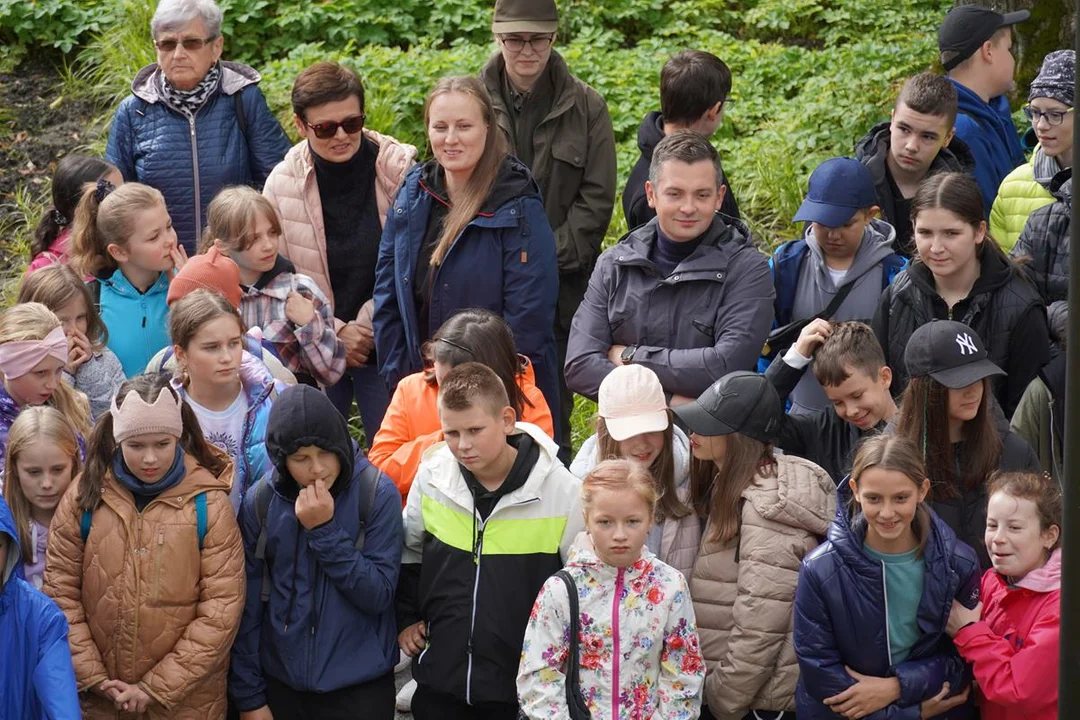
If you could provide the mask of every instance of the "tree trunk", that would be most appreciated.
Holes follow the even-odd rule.
[[[978,0],[978,4],[1003,12],[1027,8],[1031,13],[1031,19],[1014,27],[1015,35],[1017,66],[1016,78],[1017,82],[1016,100],[1026,100],[1029,85],[1036,75],[1046,54],[1055,50],[1073,47],[1073,25],[1077,16],[1077,0]],[[957,0],[956,5],[972,4],[972,0]]]

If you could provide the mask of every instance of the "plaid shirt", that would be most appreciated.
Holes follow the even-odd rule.
[[[339,381],[346,369],[346,352],[344,343],[337,338],[332,309],[325,296],[312,279],[304,274],[284,272],[277,275],[263,288],[247,287],[241,301],[241,315],[248,328],[261,327],[263,337],[274,345],[283,364],[294,372],[306,372],[326,387]],[[298,327],[286,318],[285,309],[287,298],[292,291],[314,301],[315,317],[306,325]]]

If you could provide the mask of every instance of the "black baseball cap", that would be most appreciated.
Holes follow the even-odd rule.
[[[1002,27],[1011,26],[1029,19],[1031,11],[1019,10],[1004,14],[976,5],[961,5],[949,11],[938,30],[939,53],[953,52],[957,54],[942,64],[945,70],[950,71],[972,55]]]
[[[778,434],[783,413],[780,398],[770,382],[763,376],[753,372],[737,371],[729,374],[716,381],[694,401],[675,408],[674,413],[691,432],[704,436],[715,436],[740,433],[765,443],[772,443]]]
[[[985,346],[976,332],[963,323],[945,320],[934,320],[917,328],[906,345],[904,359],[909,376],[913,378],[929,376],[946,387],[954,389],[964,388],[984,378],[1006,374],[999,366],[989,360]]]

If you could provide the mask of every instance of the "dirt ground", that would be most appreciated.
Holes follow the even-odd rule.
[[[30,57],[12,73],[0,73],[0,227],[9,231],[12,221],[18,220],[13,203],[17,188],[28,188],[40,196],[45,190],[58,160],[69,152],[93,142],[100,137],[101,129],[92,125],[94,118],[100,114],[90,102],[65,97],[60,74],[63,58],[57,54]],[[11,249],[9,237],[0,237],[0,267],[9,266]]]

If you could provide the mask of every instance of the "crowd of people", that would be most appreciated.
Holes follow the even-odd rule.
[[[1032,127],[1022,138],[1011,117],[1013,27],[1029,17],[965,4],[947,13],[937,34],[944,75],[922,72],[903,83],[888,121],[814,170],[796,220],[806,232],[766,256],[753,239],[711,138],[722,122],[734,78],[723,60],[697,49],[675,53],[660,70],[660,105],[639,127],[640,156],[621,195],[630,233],[602,251],[617,194],[615,142],[606,102],[554,50],[560,20],[554,0],[496,0],[491,28],[498,50],[476,75],[437,79],[423,108],[430,155],[366,126],[364,84],[350,67],[319,61],[295,78],[291,99],[299,142],[291,148],[248,66],[223,60],[222,11],[213,0],[160,0],[150,26],[159,61],[139,72],[113,119],[105,159],[71,154],[60,160],[17,303],[0,314],[0,654],[0,716],[15,718],[344,718],[491,719],[1057,719],[1068,260],[1076,62],[1072,49],[1047,54],[1023,110]],[[596,430],[572,456],[570,417],[575,393],[597,401]],[[394,677],[409,666],[412,680],[398,692]]]

